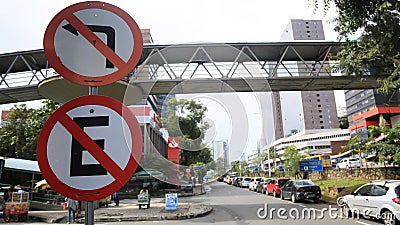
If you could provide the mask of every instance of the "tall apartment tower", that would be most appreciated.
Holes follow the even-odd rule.
[[[303,114],[301,114],[305,130],[312,129],[328,129],[339,128],[339,122],[337,114],[334,91],[301,91],[302,110]],[[325,40],[323,25],[321,20],[304,20],[292,19],[289,23],[281,37],[281,40],[291,41],[292,40],[300,41],[305,40]],[[320,70],[321,65],[315,65],[315,62],[310,62],[306,66],[302,61],[297,63],[299,77],[300,76],[309,76],[310,71],[309,68],[314,68],[313,71],[320,71],[319,76],[329,76],[323,73],[323,69]]]

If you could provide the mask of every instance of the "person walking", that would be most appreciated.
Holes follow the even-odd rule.
[[[119,206],[119,191],[116,191],[114,194],[113,198],[114,198],[115,205],[118,206]]]
[[[67,223],[68,225],[71,221],[72,218],[72,222],[76,222],[75,215],[75,211],[77,210],[78,206],[78,201],[67,197],[66,196],[65,200],[67,203],[68,215],[67,219]],[[71,215],[72,213],[72,217],[71,219]]]

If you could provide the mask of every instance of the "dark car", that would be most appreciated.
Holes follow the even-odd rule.
[[[262,178],[257,184],[255,190],[257,193],[262,193],[263,183],[267,182],[269,179],[270,178]]]
[[[266,185],[270,182],[272,178],[266,178],[264,181],[259,183],[260,193],[265,194],[266,192]]]
[[[273,178],[267,185],[267,193],[268,195],[271,194],[275,197],[278,197],[280,195],[281,191],[281,187],[289,180],[291,180],[288,178]]]
[[[312,200],[316,203],[318,202],[321,197],[321,191],[319,186],[315,184],[310,180],[290,180],[286,182],[286,183],[281,189],[281,199],[289,198],[294,202],[298,201],[299,200]]]
[[[232,182],[233,186],[235,186],[239,187],[240,183],[243,178],[244,177],[237,177],[233,180],[233,184]]]

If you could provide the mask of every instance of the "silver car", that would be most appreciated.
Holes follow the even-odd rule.
[[[366,217],[372,217],[382,219],[386,225],[400,225],[400,180],[387,180],[385,181],[376,181],[363,185],[349,195],[344,196],[338,199],[337,203],[343,210],[345,216],[348,216],[352,214],[358,214],[362,215]]]
[[[242,188],[248,188],[250,183],[251,179],[250,177],[243,177],[243,179],[241,181],[238,186]]]

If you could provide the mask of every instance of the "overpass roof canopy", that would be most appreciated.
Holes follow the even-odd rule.
[[[4,169],[12,170],[16,170],[21,171],[33,173],[41,173],[38,164],[38,162],[36,161],[22,159],[12,158],[5,158],[1,157],[1,159],[5,161],[4,165]]]
[[[277,42],[255,43],[199,43],[175,45],[145,45],[139,63],[139,65],[145,61],[154,49],[162,51],[167,62],[171,64],[176,63],[183,63],[187,62],[188,57],[192,55],[199,47],[203,47],[208,54],[212,54],[211,58],[216,62],[231,62],[235,61],[238,52],[245,48],[251,49],[243,52],[248,55],[241,60],[278,61],[300,61],[299,56],[306,61],[324,61],[325,53],[328,49],[330,54],[336,55],[340,46],[345,44],[342,42],[333,42],[319,41],[303,42]],[[22,72],[32,70],[39,70],[49,68],[45,54],[43,49],[36,49],[38,50],[23,51],[10,53],[0,54],[0,74]],[[157,64],[164,64],[164,60],[158,57],[152,57],[152,63]],[[294,48],[291,50],[285,50],[290,47]],[[32,68],[28,68],[27,63]]]

